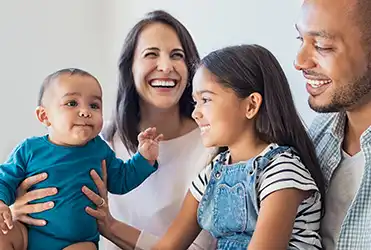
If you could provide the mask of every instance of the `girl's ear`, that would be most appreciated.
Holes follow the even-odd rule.
[[[38,106],[36,109],[36,115],[39,121],[45,125],[45,126],[49,127],[51,124],[48,119],[47,113],[45,108],[42,106]]]
[[[246,113],[245,115],[247,119],[253,119],[257,114],[262,104],[262,97],[260,93],[256,92],[253,93],[245,99],[246,101]]]

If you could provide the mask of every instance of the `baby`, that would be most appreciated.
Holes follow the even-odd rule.
[[[79,69],[62,69],[48,76],[41,87],[38,106],[36,113],[38,120],[48,128],[47,135],[40,137],[32,137],[25,140],[14,149],[6,162],[0,166],[0,229],[5,234],[14,227],[9,206],[14,203],[16,196],[16,189],[25,178],[44,172],[48,174],[47,180],[34,186],[31,189],[37,189],[49,187],[55,187],[59,190],[56,196],[45,198],[36,202],[54,201],[54,208],[44,212],[32,215],[33,217],[45,219],[48,223],[44,227],[28,226],[28,250],[55,249],[61,249],[82,242],[92,242],[92,249],[97,248],[99,237],[98,227],[95,219],[85,212],[86,206],[95,207],[81,191],[82,186],[86,186],[97,192],[97,189],[89,174],[92,169],[101,175],[101,161],[106,160],[108,180],[108,191],[115,194],[124,194],[134,189],[138,186],[157,169],[157,159],[159,150],[158,143],[162,135],[157,136],[155,128],[150,128],[141,133],[138,137],[139,142],[138,151],[131,159],[125,162],[117,158],[112,150],[99,136],[103,124],[102,111],[102,89],[97,79],[87,72]]]

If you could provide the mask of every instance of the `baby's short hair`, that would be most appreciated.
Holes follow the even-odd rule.
[[[43,102],[43,98],[44,94],[48,87],[52,84],[55,79],[63,75],[67,74],[73,76],[71,75],[76,75],[92,77],[94,79],[99,83],[99,81],[93,75],[88,72],[81,69],[75,68],[66,68],[57,71],[47,76],[44,80],[41,86],[39,93],[38,102],[38,106],[41,106]]]

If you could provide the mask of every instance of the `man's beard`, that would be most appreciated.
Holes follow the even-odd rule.
[[[371,100],[369,96],[371,93],[371,61],[365,73],[361,76],[356,78],[348,83],[335,90],[334,94],[332,95],[330,104],[323,106],[316,106],[312,105],[310,101],[308,101],[310,108],[317,112],[322,113],[338,112],[347,110],[363,102],[366,102]]]

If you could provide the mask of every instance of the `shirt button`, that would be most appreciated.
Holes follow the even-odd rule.
[[[329,162],[330,164],[331,165],[332,165],[336,164],[336,159],[335,158],[331,158]]]
[[[221,176],[221,174],[218,170],[215,174],[215,176],[218,180]]]

